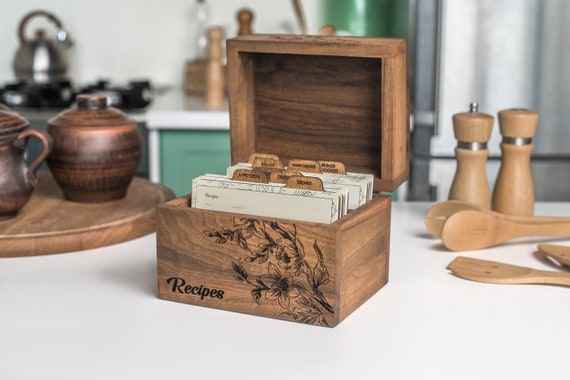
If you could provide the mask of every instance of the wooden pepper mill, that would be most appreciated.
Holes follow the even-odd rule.
[[[450,191],[449,196],[449,200],[459,200],[471,203],[486,208],[491,208],[491,195],[486,173],[486,163],[489,152],[487,148],[487,143],[490,138],[494,120],[493,116],[478,112],[478,104],[473,102],[470,106],[470,112],[461,113],[453,115],[454,133],[455,137],[458,141],[455,151],[457,165],[455,174]]]
[[[532,139],[535,134],[539,116],[536,111],[524,109],[510,109],[499,112],[499,124],[503,140],[500,146],[502,152],[501,165],[494,188],[492,206],[493,210],[506,214],[519,215],[534,215],[534,187],[530,165],[530,159],[533,148]]]
[[[207,81],[206,98],[208,106],[213,107],[222,107],[225,101],[224,84],[225,80],[224,69],[222,63],[223,53],[222,42],[224,38],[224,30],[220,27],[212,27],[207,31],[208,43],[207,54],[208,58],[207,75]]]

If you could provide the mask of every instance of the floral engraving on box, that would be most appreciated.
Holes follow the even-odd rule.
[[[314,253],[309,261],[303,244],[297,235],[296,224],[286,225],[275,222],[269,222],[252,219],[235,217],[233,227],[222,226],[220,230],[214,228],[203,232],[208,237],[213,239],[217,244],[234,243],[246,254],[239,257],[231,264],[236,280],[250,285],[252,298],[258,304],[265,302],[277,303],[285,315],[298,322],[326,326],[331,326],[335,311],[319,288],[328,283],[330,276],[316,239],[312,246]],[[247,271],[254,266],[258,266],[254,272],[263,273],[252,279]]]

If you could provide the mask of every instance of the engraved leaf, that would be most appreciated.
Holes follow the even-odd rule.
[[[324,262],[323,256],[322,252],[318,246],[317,241],[314,241],[313,247],[318,257],[318,261],[315,265],[313,270],[314,274],[313,282],[314,280],[314,286],[317,288],[324,284],[328,283],[330,276],[328,270]]]
[[[254,219],[253,224],[254,233],[257,237],[262,238],[264,237],[266,233],[265,231],[265,227],[264,223],[262,223]]]
[[[264,263],[268,260],[269,256],[267,255],[261,255],[257,256],[259,257],[259,264],[263,264]]]
[[[257,304],[259,304],[263,290],[263,289],[259,287],[256,287],[251,290],[252,297]]]
[[[268,290],[269,288],[262,280],[258,278],[259,279],[256,279],[257,284],[263,289],[261,290]]]
[[[294,241],[296,236],[296,226],[294,223],[288,230],[288,228],[276,222],[270,222],[270,227],[275,231],[285,238],[291,241]]]
[[[248,247],[247,240],[242,237],[241,234],[239,234],[237,239],[237,243],[239,247],[245,250],[248,250]]]
[[[318,267],[316,267],[314,271],[314,286],[317,288],[324,284],[326,284],[329,280],[329,274],[327,270],[323,270],[322,268]]]
[[[246,281],[248,277],[248,275],[245,269],[241,264],[242,263],[237,263],[233,262],[232,265],[233,270],[238,274],[235,278],[240,281]]]

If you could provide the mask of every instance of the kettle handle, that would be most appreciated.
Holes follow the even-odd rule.
[[[27,43],[28,41],[25,36],[25,29],[28,22],[33,18],[39,16],[43,16],[47,18],[51,21],[56,25],[57,30],[62,30],[63,28],[61,23],[58,18],[57,18],[52,14],[46,11],[40,10],[36,10],[27,14],[21,21],[19,25],[18,32],[19,42],[23,45]]]
[[[15,144],[20,148],[25,149],[27,143],[27,139],[32,136],[38,138],[40,141],[42,146],[42,150],[36,158],[29,167],[27,173],[27,179],[33,188],[36,188],[38,181],[36,175],[37,170],[41,164],[47,157],[52,150],[53,142],[51,136],[45,131],[31,129],[33,130],[26,130],[19,134],[16,140]]]

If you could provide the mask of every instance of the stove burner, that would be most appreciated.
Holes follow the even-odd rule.
[[[44,84],[20,82],[8,83],[0,88],[0,103],[4,103],[9,107],[15,109],[62,109],[70,107],[78,94],[101,94],[107,96],[108,100],[108,105],[125,110],[141,109],[147,107],[152,100],[150,81],[145,80],[137,81],[131,81],[125,86],[111,86],[107,80],[100,80],[94,83],[81,88],[75,92],[70,81],[65,81]]]
[[[61,81],[59,82],[44,84],[35,84],[23,82],[15,82],[6,84],[3,88],[0,88],[0,101],[11,108],[41,108],[39,109],[65,108],[70,106],[74,100],[75,96],[70,81]]]
[[[82,88],[78,93],[81,94],[99,94],[107,96],[108,100],[108,105],[114,107],[122,109],[132,109],[143,108],[149,105],[152,99],[150,82],[145,80],[128,82],[127,86],[122,87],[116,86],[111,86],[107,80],[100,80],[95,83]]]

